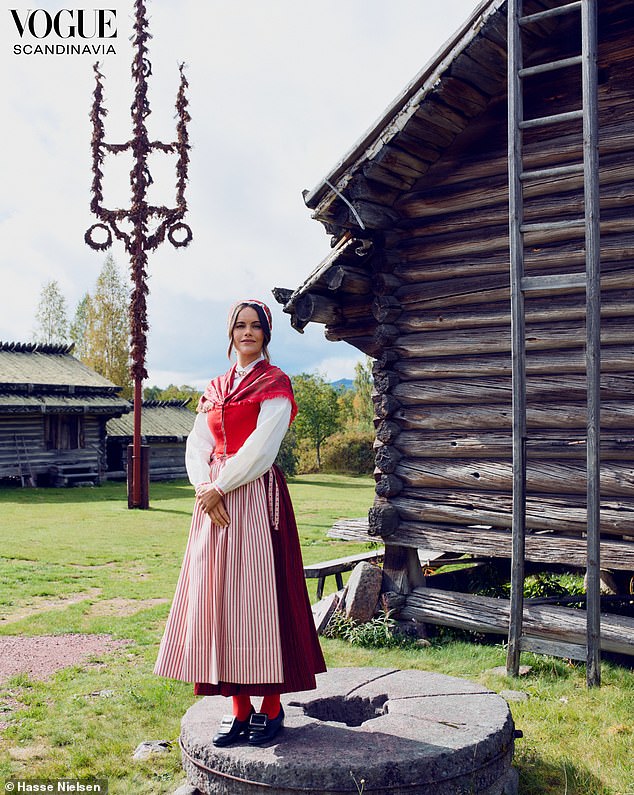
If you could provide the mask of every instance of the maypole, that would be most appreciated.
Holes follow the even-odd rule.
[[[149,508],[149,475],[147,451],[141,444],[142,383],[147,376],[145,361],[147,346],[147,273],[148,251],[154,250],[167,238],[174,247],[187,246],[193,237],[190,227],[182,221],[187,209],[185,190],[188,176],[189,148],[187,125],[190,119],[185,91],[188,86],[184,73],[184,64],[179,65],[180,85],[176,98],[177,124],[177,140],[171,143],[150,140],[146,125],[150,110],[147,80],[152,73],[147,44],[152,35],[148,31],[147,13],[144,0],[135,0],[134,47],[136,51],[131,66],[134,94],[131,110],[133,136],[127,143],[115,144],[105,142],[104,116],[108,113],[103,103],[103,75],[99,70],[99,62],[94,65],[96,82],[91,113],[92,128],[92,167],[93,173],[91,210],[99,220],[86,231],[85,242],[95,250],[107,250],[113,242],[113,236],[122,241],[130,258],[131,276],[133,284],[129,309],[131,374],[134,386],[134,427],[132,448],[128,457],[128,508]],[[108,209],[103,205],[102,168],[106,154],[116,154],[130,150],[134,161],[130,174],[131,202],[129,209]],[[177,155],[176,170],[176,202],[174,207],[149,205],[146,200],[147,189],[153,182],[148,165],[148,156],[155,150]],[[93,236],[100,231],[105,233],[105,240],[99,241]]]

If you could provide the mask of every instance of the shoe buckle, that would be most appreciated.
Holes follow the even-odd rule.
[[[267,727],[268,717],[265,713],[253,713],[251,717],[249,725],[249,730],[259,732],[266,730]]]
[[[233,726],[235,718],[233,715],[226,715],[222,717],[219,728],[218,733],[223,734],[228,734],[231,730]]]

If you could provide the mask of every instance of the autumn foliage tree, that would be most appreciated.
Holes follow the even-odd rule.
[[[87,293],[79,302],[71,328],[71,337],[75,343],[78,358],[103,376],[122,388],[122,393],[126,398],[132,395],[132,384],[129,371],[128,290],[113,258],[110,254],[106,259],[96,282],[94,294]]]

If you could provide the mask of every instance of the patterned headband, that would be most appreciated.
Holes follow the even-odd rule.
[[[231,328],[233,324],[235,312],[238,306],[243,304],[252,305],[256,305],[262,309],[268,322],[269,328],[269,335],[272,330],[272,316],[269,307],[263,302],[257,299],[243,299],[236,302],[231,308],[228,319],[229,325],[229,333],[231,333]]]

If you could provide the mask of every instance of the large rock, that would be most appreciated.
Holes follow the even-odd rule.
[[[370,620],[374,614],[380,594],[382,579],[382,570],[377,566],[364,561],[359,563],[353,570],[348,582],[348,591],[346,597],[346,617],[363,623]]]

